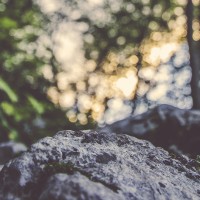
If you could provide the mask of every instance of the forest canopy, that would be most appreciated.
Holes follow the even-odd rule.
[[[83,127],[87,128],[92,127],[97,123],[110,123],[116,120],[121,119],[131,114],[136,114],[144,111],[159,103],[167,103],[183,108],[192,108],[192,99],[195,95],[195,81],[191,82],[191,74],[193,73],[196,60],[190,62],[192,50],[199,53],[200,28],[199,19],[199,0],[188,1],[186,0],[154,1],[144,0],[140,1],[134,0],[101,0],[74,1],[58,0],[24,1],[0,0],[0,23],[1,29],[0,38],[1,48],[0,61],[0,118],[1,122],[0,129],[2,140],[13,139],[21,140],[27,144],[42,136],[52,134],[61,129]]]

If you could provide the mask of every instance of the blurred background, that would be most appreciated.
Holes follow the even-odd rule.
[[[200,0],[150,0],[87,0],[83,1],[73,0],[28,0],[0,0],[0,141],[17,140],[29,145],[39,138],[54,134],[61,129],[87,129],[111,123],[129,116],[142,113],[158,104],[168,104],[183,108],[200,108],[200,84],[200,25],[199,21],[200,15]]]

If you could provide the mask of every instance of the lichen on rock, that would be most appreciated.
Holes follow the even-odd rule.
[[[137,139],[134,137],[123,134],[118,134],[111,132],[106,133],[94,131],[60,131],[53,137],[46,137],[31,146],[31,148],[20,156],[8,162],[4,167],[0,173],[0,199],[7,200],[12,200],[16,199],[25,200],[29,199],[40,200],[53,200],[62,199],[64,200],[105,199],[109,200],[114,199],[127,200],[136,199],[140,200],[147,199],[200,199],[200,175],[194,166],[187,164],[191,161],[186,156],[178,160],[171,157],[169,153],[161,148],[157,148],[148,141]]]

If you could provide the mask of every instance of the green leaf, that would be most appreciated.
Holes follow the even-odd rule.
[[[22,115],[13,104],[11,104],[8,102],[5,101],[0,104],[0,105],[5,114],[9,116],[13,116],[16,121],[18,122],[22,120],[24,115],[22,117]]]
[[[0,119],[2,126],[9,129],[9,125],[2,112],[1,111],[0,109]]]
[[[12,20],[13,19],[6,17],[2,17],[4,18],[0,18],[0,28],[4,29],[17,28],[17,24],[16,21]]]
[[[28,100],[32,106],[36,111],[39,115],[40,114],[44,113],[44,105],[43,107],[42,103],[40,103],[37,99],[30,95],[27,96]]]
[[[2,108],[7,115],[13,115],[13,114],[15,110],[14,106],[11,104],[7,102],[2,102],[1,105]]]
[[[12,129],[9,134],[9,139],[12,140],[17,140],[18,138],[18,134],[16,130]]]
[[[1,77],[0,80],[0,89],[4,91],[8,96],[12,102],[17,102],[18,100],[18,96],[17,95],[8,84],[9,83],[6,83]]]

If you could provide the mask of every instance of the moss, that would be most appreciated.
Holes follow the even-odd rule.
[[[199,173],[200,171],[200,155],[197,155],[196,159],[192,159],[186,160],[183,156],[172,153],[169,154],[172,159],[175,159],[179,161],[188,168],[190,169],[195,168]]]
[[[57,173],[63,173],[72,174],[76,171],[77,171],[74,166],[71,162],[64,163],[56,162],[50,162],[52,163],[48,163],[44,168],[45,175],[46,174],[51,175]]]
[[[200,172],[200,155],[197,155],[196,159],[197,167],[196,167],[199,172]]]
[[[43,181],[48,179],[51,175],[58,173],[65,173],[71,175],[75,173],[75,172],[79,172],[81,174],[85,176],[90,180],[94,182],[98,182],[102,184],[106,187],[110,189],[114,192],[116,192],[120,189],[115,185],[113,184],[109,184],[101,180],[97,180],[97,179],[87,172],[75,166],[74,165],[74,164],[70,162],[64,163],[56,162],[52,162],[45,165],[47,166],[44,167],[43,176]]]

